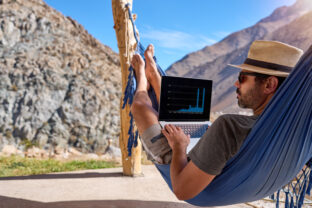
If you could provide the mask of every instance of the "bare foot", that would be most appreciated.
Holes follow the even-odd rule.
[[[154,90],[155,91],[158,103],[159,103],[160,95],[161,77],[159,73],[155,62],[153,58],[154,56],[154,46],[151,44],[150,44],[145,51],[144,55],[145,57],[146,64],[145,68],[145,72],[148,82],[150,83]]]
[[[140,55],[138,54],[134,54],[131,61],[131,64],[134,70],[136,78],[137,84],[137,91],[144,90],[144,91],[148,89],[148,82],[145,73],[144,65],[145,67],[144,61]]]
[[[155,80],[153,79],[156,78],[160,77],[160,76],[158,72],[156,64],[153,58],[154,56],[154,46],[151,44],[150,43],[144,53],[144,54],[146,62],[146,67],[145,71],[146,75],[147,78],[150,83]]]

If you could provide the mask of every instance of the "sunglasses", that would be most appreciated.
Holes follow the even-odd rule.
[[[245,75],[260,77],[266,78],[270,76],[269,75],[261,74],[262,73],[250,72],[240,72],[238,78],[238,80],[240,84],[244,82],[246,80],[246,76]]]

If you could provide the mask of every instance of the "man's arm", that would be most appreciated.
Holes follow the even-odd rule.
[[[186,154],[186,149],[190,141],[190,137],[185,135],[181,128],[170,125],[166,125],[162,132],[166,137],[171,148],[173,152],[171,164],[170,174],[173,191],[179,200],[186,200],[190,199],[194,197],[198,194],[214,179],[215,175],[211,175],[203,171],[196,166],[192,161],[188,162]]]

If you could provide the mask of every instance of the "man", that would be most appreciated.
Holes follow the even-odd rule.
[[[145,70],[143,58],[138,55],[133,55],[132,66],[134,67],[137,81],[137,89],[131,110],[133,114],[145,150],[150,158],[156,163],[160,164],[171,163],[170,170],[170,174],[173,190],[176,196],[181,200],[186,200],[192,198],[198,194],[213,180],[216,175],[220,174],[227,161],[236,154],[253,126],[257,118],[262,112],[277,90],[283,81],[288,75],[303,53],[300,49],[294,47],[280,42],[272,41],[254,41],[250,47],[247,58],[243,65],[231,65],[241,69],[238,79],[234,84],[237,89],[237,97],[239,106],[243,108],[249,108],[253,110],[254,116],[232,115],[224,115],[219,117],[206,132],[187,156],[186,149],[191,139],[178,127],[171,125],[166,125],[162,130],[158,122],[158,114],[152,107],[147,91],[150,86],[155,90],[156,96],[159,102],[159,97],[161,78],[157,71],[155,63],[153,59],[154,49],[152,45],[149,45],[144,55],[146,60]],[[150,141],[155,137],[161,137],[154,144]]]

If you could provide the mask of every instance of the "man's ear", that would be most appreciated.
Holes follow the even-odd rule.
[[[273,76],[269,76],[271,77],[268,77],[265,83],[264,93],[267,94],[275,93],[275,90],[276,92],[278,86],[278,82],[279,82],[277,77]]]

